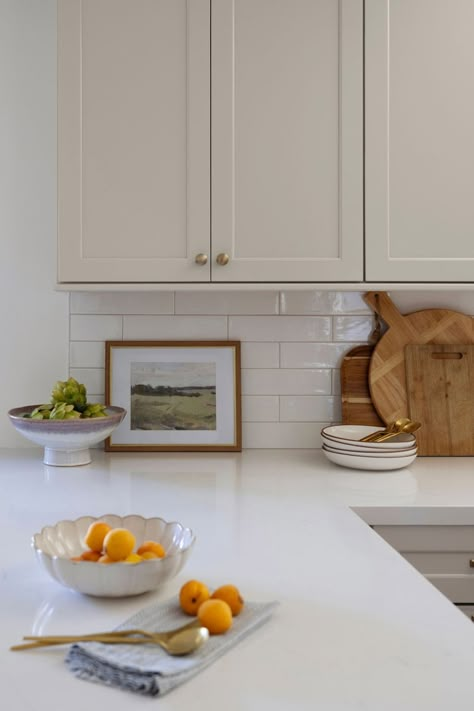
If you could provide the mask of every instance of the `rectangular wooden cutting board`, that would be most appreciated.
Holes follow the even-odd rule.
[[[405,348],[406,383],[410,418],[421,422],[422,427],[416,434],[418,446],[418,454],[422,456],[474,456],[474,345],[427,344],[421,345],[409,344]]]
[[[374,347],[370,345],[361,345],[353,348],[345,354],[341,366],[341,390],[342,412],[342,423],[363,425],[384,426],[373,405],[369,391],[368,376],[370,361]]]

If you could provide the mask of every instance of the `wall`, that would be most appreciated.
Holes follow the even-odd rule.
[[[55,380],[67,376],[68,358],[68,294],[55,292],[56,274],[56,22],[55,17],[56,3],[52,0],[1,0],[0,5],[0,236],[1,249],[0,272],[0,324],[2,339],[0,351],[0,446],[30,446],[26,440],[16,433],[6,417],[7,410],[13,407],[38,402],[49,396],[50,386]]]
[[[102,400],[104,392],[104,340],[173,340],[234,339],[242,341],[242,411],[244,448],[312,448],[320,446],[320,430],[323,425],[340,419],[340,363],[344,353],[354,345],[366,342],[373,327],[373,316],[359,293],[322,291],[240,292],[71,293],[70,350],[70,374],[86,384],[92,399]],[[423,308],[444,306],[474,313],[473,293],[405,292],[391,295],[403,313]]]

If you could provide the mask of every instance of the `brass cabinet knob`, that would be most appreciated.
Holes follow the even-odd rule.
[[[199,265],[200,266],[202,266],[206,264],[208,260],[208,258],[207,254],[201,253],[200,253],[196,255],[195,259],[195,263]]]
[[[474,559],[470,559],[469,564],[470,567],[473,568],[474,568]]]
[[[224,253],[221,253],[217,255],[216,259],[216,263],[221,266],[223,266],[227,265],[230,260],[230,258],[228,254]]]

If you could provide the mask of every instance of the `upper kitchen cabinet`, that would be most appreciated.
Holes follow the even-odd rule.
[[[59,282],[116,282],[197,281],[210,278],[209,262],[195,257],[209,250],[210,214],[210,0],[58,0],[58,42]]]
[[[474,144],[474,2],[467,0],[366,0],[365,42],[366,96],[366,237],[367,281],[393,281],[474,282],[474,209],[473,186]]]
[[[313,282],[360,281],[363,277],[363,125],[363,0],[212,0],[189,0],[59,0],[59,281],[64,283],[121,282]]]
[[[357,281],[363,279],[362,184],[362,101],[363,21],[362,2],[357,0],[217,0],[212,3],[212,280],[219,282],[278,282]]]

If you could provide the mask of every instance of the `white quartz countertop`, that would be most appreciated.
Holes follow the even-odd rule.
[[[296,710],[457,711],[473,709],[474,625],[375,533],[366,523],[409,523],[474,524],[474,458],[420,458],[408,469],[393,472],[367,473],[340,468],[327,462],[321,450],[248,450],[238,454],[107,454],[95,449],[91,466],[58,468],[43,466],[41,449],[0,450],[0,566],[2,707],[11,711],[79,710],[112,708],[121,711],[158,704],[161,709],[288,711]],[[191,578],[203,579],[211,588],[232,581],[248,600],[281,602],[271,620],[194,679],[165,696],[155,700],[76,679],[64,665],[65,648],[12,654],[7,648],[27,634],[74,633],[113,628],[141,608],[176,595],[182,583]],[[179,521],[196,530],[197,544],[182,574],[157,592],[122,600],[93,599],[70,591],[50,579],[37,563],[30,545],[31,534],[61,519],[109,513],[136,513]]]

